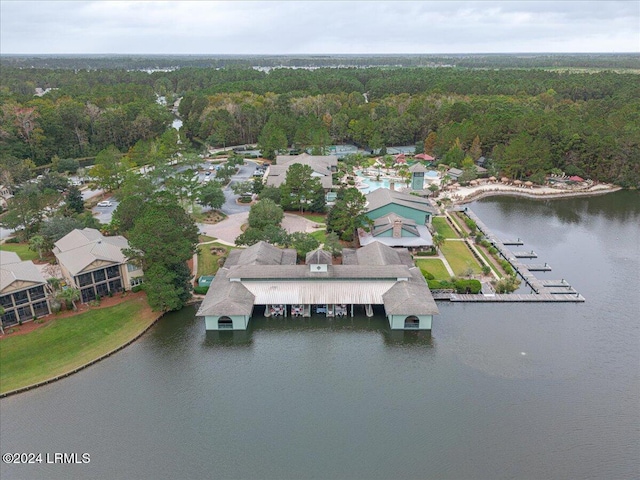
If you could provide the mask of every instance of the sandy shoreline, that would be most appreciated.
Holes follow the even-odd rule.
[[[462,204],[492,196],[517,196],[539,200],[558,199],[585,196],[601,195],[621,190],[622,187],[609,184],[599,184],[586,188],[582,188],[573,190],[548,187],[520,187],[495,183],[469,187],[460,187],[452,191],[445,192],[437,197],[437,200],[450,199],[455,204]]]

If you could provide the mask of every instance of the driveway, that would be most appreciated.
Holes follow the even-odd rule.
[[[198,224],[201,233],[212,237],[216,237],[224,243],[234,245],[236,237],[242,233],[241,226],[248,222],[248,211],[230,215],[224,220],[214,225],[202,224]],[[304,232],[309,233],[319,230],[315,227],[316,223],[300,216],[286,213],[282,222],[282,226],[288,233],[299,232]]]
[[[245,161],[244,165],[240,166],[239,171],[233,176],[231,178],[229,185],[223,190],[225,197],[225,203],[220,210],[227,215],[231,215],[249,211],[250,206],[236,203],[239,195],[234,194],[231,188],[232,185],[249,180],[253,181],[253,174],[258,166],[255,162]]]

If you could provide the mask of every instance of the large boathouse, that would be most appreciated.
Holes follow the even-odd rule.
[[[197,313],[204,318],[207,330],[245,330],[252,315],[308,317],[314,314],[330,317],[353,316],[355,311],[373,316],[373,305],[382,305],[391,329],[431,330],[433,316],[438,310],[423,276],[406,249],[395,249],[376,242],[359,249],[344,249],[342,265],[333,265],[331,254],[320,249],[309,253],[303,266],[296,264],[296,251],[291,249],[279,249],[265,242],[260,242],[244,250],[232,250],[213,281]]]

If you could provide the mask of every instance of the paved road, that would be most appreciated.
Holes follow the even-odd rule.
[[[217,238],[224,243],[231,244],[235,244],[235,240],[242,232],[241,228],[248,220],[248,211],[230,215],[223,221],[213,225],[199,224],[200,233]],[[315,226],[317,223],[297,215],[289,214],[285,214],[284,218],[282,222],[282,226],[288,233],[299,232],[305,232],[310,233],[318,230]]]
[[[224,192],[226,200],[220,211],[227,215],[231,215],[249,211],[250,206],[236,203],[239,196],[233,193],[231,186],[237,183],[249,180],[253,181],[253,174],[258,166],[256,163],[249,161],[245,161],[245,164],[241,166],[236,175],[232,176],[229,185],[223,190]]]

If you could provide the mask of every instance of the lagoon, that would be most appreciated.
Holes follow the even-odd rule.
[[[487,198],[469,205],[500,238],[520,238],[554,268],[541,278],[565,278],[588,299],[584,304],[441,304],[431,332],[389,332],[383,317],[332,320],[254,319],[248,332],[207,332],[191,307],[164,317],[138,341],[115,355],[71,377],[39,389],[0,400],[0,445],[2,452],[89,452],[92,461],[85,465],[0,465],[0,478],[194,479],[205,478],[281,479],[332,478],[366,479],[639,478],[640,327],[638,322],[640,279],[640,195],[636,192],[619,192],[598,197],[543,201],[506,197]]]

